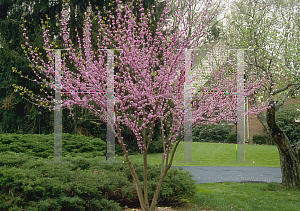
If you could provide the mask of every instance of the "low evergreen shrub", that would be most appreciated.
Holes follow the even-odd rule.
[[[54,156],[54,134],[45,135],[41,135],[33,134],[35,135],[25,134],[0,134],[0,152],[9,151],[19,153],[25,153],[36,157],[47,158],[50,156]],[[106,142],[99,138],[95,138],[77,135],[63,134],[62,135],[62,155],[65,156],[70,155],[72,156],[89,153],[93,154],[93,156],[104,156],[106,152]]]
[[[141,152],[142,151],[138,148],[136,136],[133,133],[128,127],[124,127],[124,128],[121,132],[122,137],[124,138],[124,142],[126,145],[126,149],[130,155],[136,154],[140,154]],[[156,125],[153,131],[152,141],[149,148],[147,153],[151,154],[156,153],[161,153],[163,152],[163,148],[161,132],[159,129],[159,125]],[[123,151],[120,144],[119,144],[116,139],[115,148],[116,154],[121,156],[124,155]]]
[[[252,138],[254,143],[261,145],[262,144],[266,144],[266,137],[262,135],[258,135],[254,134]]]
[[[237,139],[236,137],[236,133],[229,133],[229,134],[226,140],[226,143],[236,143]]]
[[[0,136],[1,149],[0,154],[0,210],[79,210],[104,210],[122,210],[121,205],[139,204],[138,198],[131,174],[126,163],[114,164],[106,163],[98,164],[99,159],[93,157],[90,148],[86,151],[84,151],[81,144],[74,144],[76,141],[73,136],[68,136],[66,142],[67,150],[63,159],[71,161],[71,163],[45,163],[46,160],[54,160],[50,156],[46,159],[42,157],[33,156],[35,147],[39,145],[42,152],[53,150],[53,141],[47,140],[41,136],[30,138],[22,135],[18,138],[13,137],[9,143],[3,144],[3,136]],[[190,173],[172,167],[168,172],[163,183],[159,196],[158,203],[179,201],[184,196],[194,196],[196,188],[195,182],[192,178]],[[148,165],[148,188],[149,198],[153,197],[160,175],[160,166],[152,166]],[[143,166],[140,164],[133,164],[139,179],[143,189]],[[26,152],[14,152],[15,147],[10,147],[11,143],[15,146],[18,140],[19,146],[23,147]],[[41,145],[40,140],[46,141],[44,147]],[[95,143],[103,144],[102,141],[96,142]],[[83,138],[82,142],[88,141]],[[77,145],[79,149],[75,149]]]
[[[193,142],[199,142],[222,143],[226,142],[226,141],[231,130],[231,126],[227,125],[214,125],[208,124],[210,125],[202,124],[193,128],[193,133],[192,131],[193,138]]]
[[[171,203],[178,202],[181,197],[190,197],[194,196],[196,188],[195,183],[196,181],[192,179],[192,175],[188,172],[183,171],[182,169],[172,168],[168,172],[165,178],[159,195],[158,204],[167,202]],[[117,164],[113,165],[113,167],[109,164],[101,164],[101,168],[106,170],[110,170],[116,172],[122,172],[126,178],[127,181],[131,181],[132,184],[130,186],[126,186],[119,191],[107,193],[108,196],[115,201],[126,205],[135,204],[139,203],[137,195],[136,190],[133,184],[133,180],[128,167],[121,164]],[[152,166],[148,165],[147,167],[148,171],[147,176],[148,179],[147,182],[149,198],[153,198],[158,181],[160,177],[160,166]],[[138,177],[141,182],[141,186],[143,190],[143,164],[133,164]],[[123,184],[125,182],[121,179],[122,177],[118,176],[116,180],[117,180],[119,184]]]
[[[148,152],[149,154],[158,153],[162,153],[163,151],[163,147],[162,136],[160,135],[157,137],[156,137],[150,145]]]

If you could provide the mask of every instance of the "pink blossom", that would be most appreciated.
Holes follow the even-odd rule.
[[[122,144],[123,137],[119,138],[123,127],[128,128],[134,135],[141,154],[145,152],[149,139],[155,130],[155,123],[159,124],[157,128],[164,131],[163,140],[167,151],[171,151],[171,146],[178,143],[179,139],[183,140],[185,119],[184,107],[185,87],[188,80],[187,69],[184,64],[186,56],[185,51],[172,51],[173,46],[179,49],[191,49],[198,48],[198,41],[204,42],[202,35],[207,33],[204,29],[211,22],[211,17],[205,17],[209,8],[204,9],[199,15],[200,21],[196,23],[197,33],[188,36],[183,28],[187,28],[185,15],[178,11],[182,15],[178,17],[177,24],[185,26],[177,28],[170,35],[165,35],[163,25],[166,21],[165,14],[168,14],[167,7],[158,23],[157,33],[152,33],[147,24],[149,19],[145,17],[139,19],[140,25],[136,21],[130,7],[123,11],[115,10],[118,22],[111,17],[108,27],[100,21],[96,27],[100,28],[94,37],[98,37],[95,44],[98,49],[95,53],[92,43],[92,24],[90,19],[86,18],[83,41],[78,37],[78,48],[73,48],[68,39],[67,21],[69,14],[65,11],[60,25],[63,37],[63,45],[69,49],[62,61],[62,82],[64,90],[71,91],[68,95],[69,100],[63,100],[63,105],[70,108],[75,104],[92,112],[103,122],[108,122],[110,115],[114,121],[115,131],[119,144]],[[236,122],[236,94],[231,99],[229,95],[211,94],[207,93],[225,90],[232,92],[236,89],[235,78],[226,77],[229,65],[236,67],[236,60],[232,58],[225,62],[220,70],[211,69],[212,79],[223,82],[218,84],[212,84],[204,89],[206,93],[201,96],[201,101],[193,101],[193,113],[192,126],[204,121],[203,115],[207,115],[205,119],[211,123],[229,118]],[[29,55],[28,60],[32,59],[42,65],[42,74],[54,79],[55,75],[54,66],[55,52],[47,51],[49,62],[35,56]],[[107,64],[109,49],[122,49],[121,51],[113,50],[115,60],[114,67],[118,69],[118,73],[112,73],[114,80],[108,81],[108,71]],[[244,96],[248,97],[260,88],[262,81],[256,82],[252,80],[246,87]],[[44,48],[51,48],[52,46],[47,35],[51,36],[47,29],[44,33]],[[268,107],[267,103],[251,110],[248,112],[257,113]],[[78,73],[69,73],[67,60],[72,62]],[[214,117],[214,108],[218,108],[225,112]],[[113,93],[112,104],[107,104],[110,89]],[[128,159],[128,151],[123,155]],[[196,75],[200,75],[201,71],[196,71]],[[41,101],[43,97],[38,97],[37,101]],[[36,74],[37,78],[41,79],[41,75]],[[167,154],[165,153],[161,156],[166,158]],[[233,67],[235,76],[238,75]],[[82,96],[83,92],[90,93]],[[166,135],[168,139],[168,146],[166,141]],[[55,87],[51,83],[52,90]],[[95,90],[100,91],[95,94]]]

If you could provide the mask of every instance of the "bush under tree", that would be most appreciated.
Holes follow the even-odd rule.
[[[98,210],[122,210],[121,206],[139,205],[137,194],[129,168],[126,163],[116,164],[99,164],[99,156],[104,156],[106,151],[105,147],[105,142],[100,139],[76,135],[67,134],[63,134],[63,160],[70,160],[71,164],[57,164],[45,163],[46,160],[53,160],[53,134],[49,135],[0,134],[0,210],[18,210],[22,209],[29,210]],[[190,173],[175,168],[169,170],[161,189],[158,200],[158,204],[167,203],[178,203],[182,197],[192,197],[195,193],[196,188],[195,183]],[[151,197],[154,195],[157,183],[160,177],[160,166],[156,166],[148,165],[148,190]],[[139,179],[143,180],[143,164],[134,164]]]

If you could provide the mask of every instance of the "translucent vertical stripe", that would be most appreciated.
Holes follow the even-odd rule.
[[[192,50],[191,49],[187,49],[185,53],[185,72],[184,93],[184,161],[187,162],[192,162],[192,111],[191,104],[192,96],[192,91],[191,87],[192,85],[191,80],[192,82],[191,69],[191,54]]]
[[[237,161],[243,161],[244,159],[244,150],[243,148],[245,131],[243,130],[245,129],[244,124],[244,73],[244,50],[242,49],[238,49],[237,52],[237,121]]]
[[[61,91],[61,76],[62,72],[61,67],[62,63],[61,62],[61,49],[55,49],[55,98],[54,117],[54,163],[63,163],[62,158],[62,110]],[[50,163],[53,163],[53,161],[50,161]],[[66,161],[64,161],[68,163],[70,162]]]
[[[114,162],[115,160],[115,144],[114,125],[115,121],[114,104],[114,50],[107,50],[107,101],[107,134],[106,138],[107,144],[107,153],[106,158],[108,162]]]
[[[54,161],[57,162],[61,162],[62,160],[62,122],[61,101],[61,50],[56,49],[58,50],[55,50],[55,100],[54,121]]]

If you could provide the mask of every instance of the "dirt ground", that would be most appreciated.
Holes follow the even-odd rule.
[[[155,210],[158,211],[192,211],[196,209],[198,211],[215,211],[217,210],[206,208],[201,208],[201,206],[197,207],[191,208],[182,208],[178,209],[180,208],[163,207],[159,207]],[[132,209],[129,208],[124,210],[125,211],[141,211],[141,209],[134,209],[136,208]]]
[[[194,209],[198,211],[217,211],[217,210],[209,208],[204,208],[203,206],[190,203],[185,203],[177,206],[161,207],[157,207],[156,211],[193,211]],[[141,209],[137,208],[125,208],[124,211],[141,211]]]

